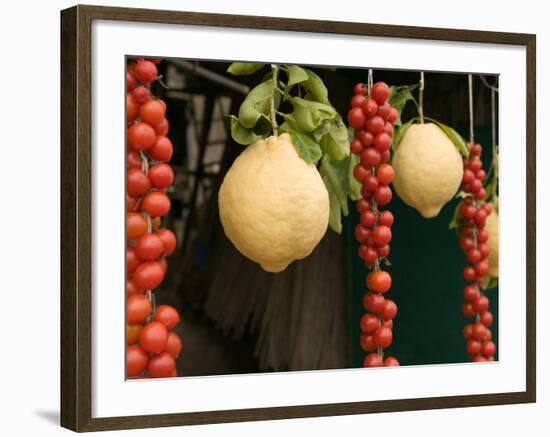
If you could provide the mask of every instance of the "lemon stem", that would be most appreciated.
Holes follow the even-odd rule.
[[[275,101],[275,94],[277,86],[278,80],[278,74],[279,68],[277,64],[272,64],[272,86],[270,98],[270,110],[271,120],[273,135],[278,136],[278,127],[276,118]]]

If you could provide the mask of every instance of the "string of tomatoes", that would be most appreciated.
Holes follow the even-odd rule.
[[[126,197],[126,230],[127,236],[126,259],[127,280],[126,285],[126,377],[177,377],[176,360],[182,349],[181,338],[172,330],[180,321],[180,316],[174,307],[167,305],[156,306],[153,292],[162,283],[168,266],[166,258],[176,250],[176,237],[172,231],[161,227],[162,219],[170,210],[171,204],[166,192],[173,182],[174,174],[169,162],[173,153],[173,146],[168,136],[169,124],[165,116],[166,110],[165,102],[152,96],[149,85],[158,79],[157,59],[132,58],[127,62],[126,81],[127,158],[126,163],[127,190]]]
[[[485,203],[487,194],[483,184],[486,174],[482,167],[481,155],[482,147],[478,144],[469,143],[468,147],[470,152],[470,159],[464,159],[464,171],[462,185],[462,191],[467,194],[461,203],[459,213],[461,220],[459,229],[461,236],[459,243],[461,248],[464,252],[469,265],[463,269],[463,278],[470,283],[464,288],[463,295],[465,301],[462,308],[463,315],[467,318],[475,318],[475,322],[465,325],[463,333],[466,339],[466,350],[473,362],[493,361],[496,350],[496,346],[492,339],[492,332],[490,328],[493,322],[493,316],[489,309],[489,299],[480,288],[489,272],[489,248],[488,243],[489,235],[486,226],[487,217],[494,211],[491,203]]]
[[[381,262],[386,260],[390,253],[391,229],[394,219],[390,210],[380,210],[392,200],[392,192],[389,186],[394,176],[394,170],[388,162],[390,158],[390,149],[394,131],[393,126],[398,117],[398,111],[389,104],[390,90],[387,84],[380,82],[370,85],[372,74],[369,70],[369,85],[358,83],[355,87],[348,118],[349,125],[355,129],[355,138],[350,147],[351,153],[360,156],[360,161],[354,169],[354,178],[362,184],[361,199],[357,201],[356,206],[360,216],[360,222],[355,229],[355,236],[359,244],[359,255],[371,271],[366,277],[367,290],[363,301],[366,312],[360,322],[361,333],[360,342],[363,349],[368,353],[364,360],[364,367],[399,366],[398,359],[389,356],[384,359],[384,350],[390,346],[393,340],[393,320],[397,314],[397,306],[394,301],[384,297],[391,287],[391,275],[381,269]]]

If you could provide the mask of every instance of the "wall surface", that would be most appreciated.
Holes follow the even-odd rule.
[[[4,164],[0,176],[2,180],[0,264],[3,305],[0,335],[2,356],[0,360],[2,417],[2,434],[12,436],[25,435],[56,436],[69,434],[58,426],[59,370],[59,237],[59,182],[59,10],[74,5],[67,0],[8,2],[0,15],[1,49],[1,141]],[[155,1],[101,1],[97,4],[307,18],[538,33],[538,83],[538,224],[548,222],[548,177],[540,171],[550,164],[543,146],[547,129],[543,122],[550,98],[544,79],[550,75],[547,46],[550,35],[543,2],[524,1],[521,8],[510,2],[466,0],[451,8],[442,2],[395,0],[389,3],[372,3],[343,0],[338,2],[254,1],[227,2],[223,0]],[[549,348],[542,348],[550,326],[542,317],[550,308],[543,292],[550,286],[548,273],[543,272],[548,231],[539,224],[538,235],[538,404],[402,413],[194,427],[183,430],[178,428],[111,433],[106,435],[168,436],[173,435],[202,436],[227,435],[254,436],[307,435],[325,436],[371,432],[387,435],[457,436],[472,435],[520,435],[548,423],[550,383],[541,370],[550,363]]]

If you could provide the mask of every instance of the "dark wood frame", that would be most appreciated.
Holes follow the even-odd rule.
[[[536,195],[535,143],[536,139],[536,35],[480,31],[278,18],[87,6],[76,6],[61,12],[61,156],[61,418],[61,426],[77,431],[87,431],[294,418],[430,409],[536,402],[536,283],[536,243],[535,239]],[[527,312],[526,391],[509,393],[312,405],[220,411],[104,418],[91,418],[91,394],[92,388],[91,347],[92,343],[91,320],[91,81],[91,20],[111,20],[294,31],[483,43],[517,45],[526,47],[527,101],[527,260]]]

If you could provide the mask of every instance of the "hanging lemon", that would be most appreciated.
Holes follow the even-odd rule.
[[[310,254],[326,232],[329,218],[329,196],[322,179],[315,165],[307,162],[300,158],[288,133],[259,140],[245,149],[235,161],[225,176],[218,195],[220,217],[225,233],[234,245],[243,255],[260,264],[263,269],[269,272],[279,272],[285,269],[291,261],[302,259]]]
[[[494,211],[487,217],[486,226],[487,231],[489,236],[487,243],[489,247],[489,276],[497,278],[499,275],[499,231],[498,212]]]
[[[394,155],[392,163],[395,171],[395,177],[393,184],[398,195],[406,204],[416,209],[424,218],[432,218],[438,215],[441,209],[456,193],[462,181],[463,165],[461,156],[447,135],[436,125],[432,123],[411,125],[405,133]]]

